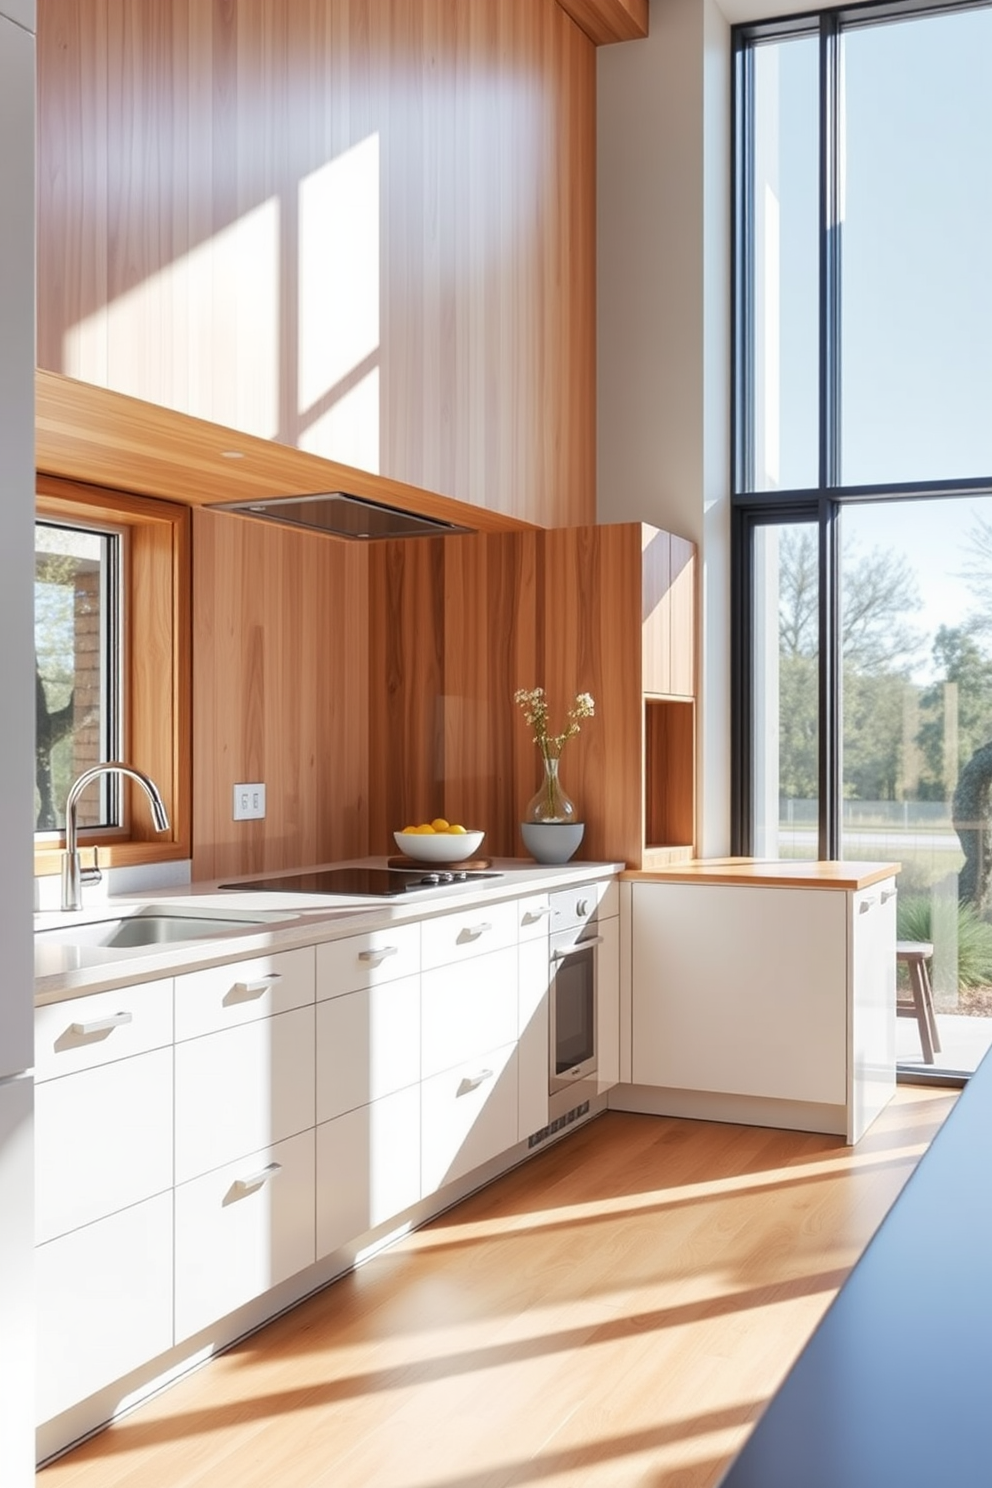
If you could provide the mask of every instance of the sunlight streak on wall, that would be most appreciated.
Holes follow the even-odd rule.
[[[274,196],[72,327],[64,336],[62,369],[68,375],[272,439],[278,431],[279,385],[280,213]]]
[[[379,469],[379,380],[377,367],[349,385],[362,364],[378,357],[380,337],[380,137],[373,134],[306,177],[299,187],[298,414],[306,427],[299,440],[301,447],[372,470]]]

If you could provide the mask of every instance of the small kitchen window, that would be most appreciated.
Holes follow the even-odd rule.
[[[130,784],[113,777],[94,782],[79,799],[80,843],[99,847],[101,863],[111,867],[190,856],[190,653],[189,510],[181,505],[39,476],[37,491],[35,562],[36,757],[34,790],[36,874],[58,872],[68,788],[80,772],[108,759],[124,759],[151,775],[165,797],[172,832],[159,836],[143,810],[130,811]]]
[[[122,757],[121,675],[123,659],[120,606],[124,575],[124,530],[38,521],[35,528],[35,697],[36,701],[35,830],[41,833],[63,830],[65,823],[65,804],[71,782],[83,771],[103,761]],[[115,777],[106,777],[80,803],[80,825],[96,828],[120,828],[123,824],[120,795]]]

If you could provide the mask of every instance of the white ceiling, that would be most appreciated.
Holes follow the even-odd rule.
[[[835,7],[849,0],[818,0],[818,3],[803,3],[803,0],[717,0],[718,7],[731,24],[769,19],[787,15],[806,13]]]

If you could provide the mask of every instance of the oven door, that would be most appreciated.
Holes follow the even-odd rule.
[[[551,939],[550,1050],[549,1091],[553,1094],[594,1073],[597,1065],[596,1036],[597,1008],[597,948],[603,939],[599,934],[577,941],[574,931]]]

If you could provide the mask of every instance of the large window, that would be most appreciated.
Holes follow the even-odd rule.
[[[142,796],[132,812],[130,786],[116,779],[93,782],[79,799],[80,843],[99,847],[101,863],[114,866],[190,856],[190,668],[189,509],[57,479],[39,478],[35,549],[36,755],[35,785],[36,873],[58,872],[67,791],[75,778],[94,764],[117,758],[141,768],[155,780],[167,804],[171,825],[169,833],[156,834]]]
[[[739,28],[735,34],[735,745],[735,850],[763,855],[901,861],[899,934],[935,944],[932,968],[939,1013],[992,1014],[992,275],[987,270],[992,214],[992,2],[916,6],[909,0]],[[964,1046],[945,1053],[944,1065],[966,1068],[973,1060]]]

